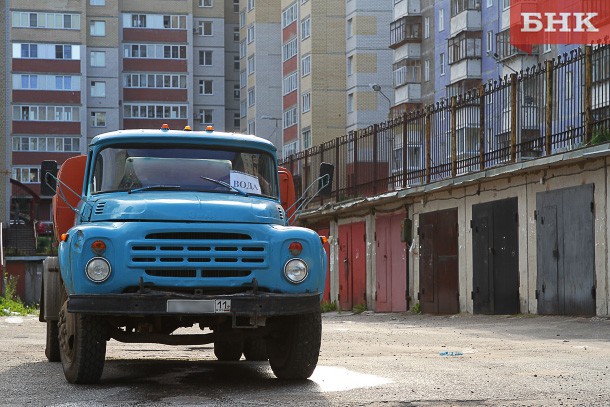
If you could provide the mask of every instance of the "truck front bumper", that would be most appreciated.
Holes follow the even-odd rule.
[[[73,313],[97,315],[132,316],[174,316],[187,315],[192,316],[223,315],[230,315],[234,317],[266,317],[312,313],[320,310],[320,297],[319,293],[293,294],[259,293],[249,293],[225,295],[187,295],[152,292],[153,293],[99,294],[77,294],[69,295],[67,311]]]

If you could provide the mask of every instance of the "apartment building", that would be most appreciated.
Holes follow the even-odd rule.
[[[10,208],[10,194],[8,192],[9,187],[8,176],[11,172],[11,161],[10,146],[9,127],[7,117],[7,94],[0,98],[0,134],[3,140],[0,144],[0,160],[3,164],[0,167],[0,171],[3,175],[3,180],[0,184],[0,222],[5,224],[9,221],[7,208]],[[8,30],[8,5],[6,2],[0,18],[0,44],[7,44],[6,37]],[[7,84],[7,47],[0,47],[0,83]]]
[[[280,2],[271,0],[241,0],[239,4],[239,20],[240,40],[239,47],[240,69],[239,75],[241,132],[255,134],[272,142],[281,154],[282,148],[282,135],[281,56],[282,50],[281,46],[280,7]]]
[[[136,0],[74,0],[35,2],[24,0],[8,0],[5,14],[8,36],[4,41],[9,51],[7,58],[10,74],[7,80],[8,122],[11,128],[7,130],[12,162],[10,170],[11,177],[26,196],[12,188],[13,201],[38,198],[40,194],[41,161],[54,160],[61,164],[67,157],[84,153],[89,140],[98,134],[124,128],[158,128],[165,122],[172,128],[182,128],[187,125],[198,131],[211,124],[218,130],[235,131],[240,130],[239,43],[239,0],[180,0],[156,2]],[[50,197],[42,195],[35,219],[48,219],[50,215]]]

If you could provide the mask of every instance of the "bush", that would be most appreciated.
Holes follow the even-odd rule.
[[[338,309],[336,302],[322,301],[321,306],[320,304],[321,310],[321,312],[328,312],[337,311],[337,307]]]

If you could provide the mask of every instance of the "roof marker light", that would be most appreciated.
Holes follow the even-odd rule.
[[[214,127],[212,125],[208,125],[206,128],[206,132],[212,132],[214,131]]]
[[[169,125],[167,123],[163,123],[165,124],[162,124],[161,130],[166,131],[170,130],[169,129]]]

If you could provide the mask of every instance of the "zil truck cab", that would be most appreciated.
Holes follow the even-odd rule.
[[[93,137],[86,156],[74,157],[62,165],[55,179],[54,222],[59,243],[58,257],[45,259],[40,319],[47,323],[46,356],[51,361],[60,361],[67,381],[73,383],[94,383],[100,380],[103,370],[107,341],[111,339],[123,342],[186,345],[213,343],[215,356],[222,361],[238,361],[243,354],[246,360],[268,360],[277,378],[300,379],[310,377],[317,364],[321,339],[320,302],[325,283],[326,259],[320,236],[312,230],[290,226],[280,200],[276,149],[270,142],[254,136],[223,133],[211,129],[201,132],[162,129],[117,131]],[[178,328],[195,326],[201,330],[195,334],[174,334]]]

